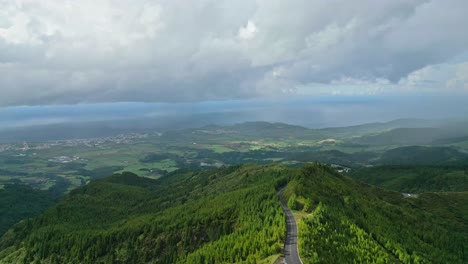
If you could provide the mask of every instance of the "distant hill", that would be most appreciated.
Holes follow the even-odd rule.
[[[411,145],[415,145],[432,144],[443,139],[447,139],[455,137],[468,136],[468,126],[463,122],[433,120],[415,119],[401,119],[383,123],[373,123],[347,127],[330,128],[320,129],[311,129],[295,125],[280,123],[258,122],[248,122],[225,126],[211,125],[199,128],[189,129],[178,131],[173,134],[181,137],[199,139],[206,135],[218,136],[223,135],[228,138],[247,139],[279,139],[283,140],[292,139],[315,140],[325,140],[344,139],[347,144],[361,145],[366,146]]]
[[[400,119],[382,123],[372,123],[359,125],[355,126],[318,129],[309,129],[304,127],[282,123],[256,122],[246,122],[226,127],[238,131],[243,134],[250,134],[262,132],[266,133],[265,137],[277,137],[312,138],[316,139],[321,138],[340,138],[353,137],[371,134],[388,132],[392,130],[403,129],[431,129],[447,126],[451,123],[436,120],[414,119]],[[220,127],[214,126],[215,130]]]
[[[247,122],[243,123],[225,126],[214,125],[210,125],[198,128],[193,128],[173,131],[169,131],[163,134],[163,138],[169,140],[184,140],[197,142],[198,141],[211,141],[214,137],[219,138],[223,138],[226,140],[252,140],[275,139],[283,140],[294,139],[315,140],[320,139],[324,139],[326,136],[318,130],[310,129],[299,126],[280,123],[258,122]]]
[[[289,138],[304,139],[315,139],[324,137],[322,134],[315,130],[299,126],[280,123],[258,122],[247,122],[243,123],[237,124],[231,126],[221,127],[230,131],[243,137],[260,139],[263,138],[276,138],[285,140]]]
[[[329,133],[335,137],[340,138],[344,138],[358,136],[363,136],[361,135],[380,133],[399,128],[424,128],[439,127],[444,124],[442,121],[421,119],[398,119],[393,121],[385,122],[371,123],[353,126],[345,127],[341,127],[320,129],[324,132]]]
[[[389,150],[383,153],[379,159],[375,163],[379,164],[396,165],[459,165],[468,164],[468,154],[460,152],[454,148],[448,147],[436,147],[414,146],[407,147],[402,147]]]
[[[440,139],[443,135],[441,129],[437,128],[398,128],[392,130],[376,134],[367,135],[360,137],[351,139],[352,142],[356,144],[369,145],[424,145],[433,143],[435,140]]]
[[[90,138],[112,136],[119,134],[137,132],[166,131],[165,136],[169,139],[188,139],[193,138],[197,139],[210,133],[217,135],[223,131],[227,134],[231,131],[230,138],[245,139],[258,139],[262,138],[318,140],[325,139],[348,139],[352,137],[363,137],[357,141],[369,140],[371,144],[387,144],[385,140],[392,137],[399,145],[395,135],[385,135],[385,133],[397,133],[390,130],[399,129],[407,129],[406,133],[412,133],[412,129],[433,129],[442,128],[443,134],[431,140],[439,140],[454,137],[468,136],[468,122],[444,120],[400,119],[383,123],[372,123],[353,126],[318,129],[311,129],[296,125],[258,121],[235,123],[244,120],[251,120],[253,116],[243,113],[229,112],[225,113],[217,113],[190,115],[153,117],[96,121],[69,121],[62,123],[35,125],[16,127],[0,128],[0,142],[47,141],[83,138]],[[405,134],[400,130],[401,137],[400,141],[404,139]]]
[[[372,146],[397,145],[439,145],[462,141],[468,137],[468,124],[465,122],[448,121],[444,122],[427,121],[425,122],[416,123],[413,125],[404,126],[405,122],[397,122],[391,124],[398,124],[402,126],[393,128],[386,130],[377,130],[362,135],[358,137],[348,138],[347,141],[356,144],[368,145]]]
[[[238,122],[251,119],[250,115],[240,112],[220,112],[216,113],[208,113],[188,114],[152,116],[148,117],[128,117],[124,116],[114,119],[95,121],[88,121],[69,119],[59,123],[47,124],[34,124],[15,127],[0,128],[0,143],[6,143],[28,141],[40,142],[47,141],[102,137],[113,136],[119,134],[136,132],[141,133],[151,131],[164,131],[200,127],[210,123],[224,124]]]
[[[392,165],[377,166],[353,170],[350,176],[363,182],[381,187],[390,190],[408,193],[435,192],[468,192],[468,169],[461,167],[439,166],[424,166],[406,165],[402,166]]]

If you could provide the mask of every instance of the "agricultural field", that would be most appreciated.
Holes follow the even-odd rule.
[[[381,133],[370,123],[371,128],[356,127],[319,130],[277,123],[252,122],[225,127],[213,126],[173,131],[124,134],[100,138],[79,139],[45,142],[27,142],[0,145],[0,185],[15,182],[20,182],[40,190],[48,190],[58,196],[87,183],[91,180],[126,171],[142,176],[155,179],[181,168],[201,169],[214,168],[245,163],[254,163],[265,164],[274,162],[293,167],[312,161],[341,165],[347,168],[359,168],[382,164],[399,164],[407,159],[398,160],[405,155],[410,155],[413,159],[430,160],[430,156],[445,157],[440,165],[451,163],[465,163],[468,159],[463,140],[446,140],[441,144],[410,148],[404,144],[396,145],[407,131],[411,136],[415,132],[410,129],[388,132],[388,125]],[[384,143],[390,133],[392,139],[388,145]]]

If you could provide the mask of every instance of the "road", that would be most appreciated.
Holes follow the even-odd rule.
[[[297,238],[297,224],[293,215],[289,208],[287,206],[281,195],[283,190],[281,189],[278,193],[280,197],[281,204],[286,216],[287,231],[286,235],[286,239],[284,247],[284,264],[302,264],[298,251]]]

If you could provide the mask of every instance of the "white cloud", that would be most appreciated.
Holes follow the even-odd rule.
[[[468,2],[461,0],[444,1],[440,0],[361,0],[357,1],[321,0],[241,0],[237,1],[225,0],[168,1],[164,0],[83,0],[79,1],[69,0],[0,0],[0,106],[8,105],[131,101],[196,101],[282,95],[305,91],[309,94],[351,93],[360,94],[425,91],[450,93],[456,90],[466,90],[466,69],[461,66],[451,66],[453,59],[467,51],[468,39],[464,26],[468,21],[466,13]],[[457,64],[466,62],[465,58]]]
[[[239,38],[246,40],[250,40],[250,39],[254,38],[258,30],[255,24],[250,20],[248,20],[247,24],[245,27],[241,27],[238,32]]]

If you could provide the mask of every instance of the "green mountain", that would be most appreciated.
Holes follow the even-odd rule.
[[[331,133],[334,137],[341,138],[353,137],[358,136],[362,136],[367,134],[371,134],[380,133],[400,128],[420,128],[437,127],[445,125],[443,122],[435,120],[417,119],[398,119],[387,122],[382,122],[370,123],[353,126],[344,127],[326,128],[320,130],[327,133],[327,134]]]
[[[371,134],[356,138],[351,139],[352,142],[356,144],[369,145],[423,145],[430,144],[439,139],[443,138],[441,129],[437,128],[399,128],[375,134]]]
[[[307,165],[300,169],[292,169],[276,164],[261,166],[250,164],[199,172],[183,170],[168,174],[157,180],[143,178],[131,173],[124,173],[97,180],[73,191],[39,217],[18,223],[0,239],[0,263],[265,263],[281,253],[286,230],[284,214],[279,202],[278,190],[285,185],[283,195],[299,218],[299,250],[304,263],[346,263],[350,262],[391,263],[466,263],[468,259],[468,197],[466,193],[421,194],[417,197],[406,198],[401,194],[360,183],[323,165]]]
[[[239,137],[245,139],[308,139],[313,140],[331,138],[335,138],[344,139],[352,137],[361,137],[356,140],[357,143],[365,143],[369,140],[371,144],[381,144],[380,140],[385,140],[393,136],[397,142],[402,136],[420,131],[433,130],[437,130],[450,127],[450,131],[459,131],[460,129],[468,133],[468,129],[457,122],[453,123],[435,120],[413,119],[399,119],[383,123],[371,123],[346,127],[337,127],[318,129],[312,129],[299,126],[282,123],[256,122],[246,122],[227,126],[211,125],[195,129],[188,129],[168,132],[167,136],[180,137],[203,138],[204,135],[218,136]],[[444,129],[444,135],[449,133]],[[434,136],[428,137],[431,141]],[[385,134],[390,133],[390,135]]]
[[[269,256],[281,253],[285,231],[284,216],[275,187],[280,175],[287,175],[287,169],[276,165],[268,166],[245,165],[211,171],[201,172],[183,171],[155,180],[142,178],[130,173],[117,174],[101,180],[96,180],[85,186],[73,191],[58,204],[47,211],[40,217],[20,223],[4,235],[0,242],[0,263],[199,263],[230,263],[234,262],[255,263]]]
[[[325,134],[319,130],[311,129],[299,126],[282,123],[256,122],[247,122],[243,123],[226,126],[211,125],[194,129],[189,129],[178,131],[173,131],[166,134],[188,139],[189,138],[195,141],[215,137],[245,140],[252,140],[279,139],[283,140],[292,139],[320,139],[325,138]]]
[[[423,145],[436,144],[455,141],[456,142],[468,136],[468,123],[459,121],[449,121],[414,119],[400,119],[384,123],[372,123],[346,127],[315,129],[281,123],[257,122],[248,122],[237,124],[224,126],[216,125],[210,125],[202,127],[172,131],[166,131],[161,137],[164,141],[179,144],[182,142],[189,143],[210,143],[222,141],[277,140],[284,142],[290,140],[319,141],[326,140],[320,144],[333,142],[333,146],[337,144],[343,147],[368,147],[391,146]]]
[[[299,224],[299,249],[303,263],[468,263],[468,193],[427,193],[414,197],[405,198],[402,194],[359,183],[324,166],[307,166],[288,183],[284,192],[289,205],[299,211],[298,215],[303,217]]]
[[[358,127],[368,128],[367,133],[363,133],[360,135],[347,133],[347,142],[358,144],[373,146],[396,145],[439,145],[462,142],[468,137],[468,123],[461,121],[442,121],[426,120],[413,123],[409,122],[393,121],[388,123],[384,123],[379,126],[371,124],[365,124]],[[352,130],[352,127],[342,129],[348,130]]]
[[[408,193],[435,192],[468,192],[468,171],[465,167],[447,166],[439,166],[391,165],[384,165],[358,169],[350,174],[351,177],[366,183],[378,186],[390,190]]]
[[[55,203],[53,197],[47,192],[33,189],[25,185],[19,184],[6,184],[0,190],[0,236],[3,234],[16,223],[26,218],[36,216]]]
[[[389,150],[383,153],[375,163],[379,164],[394,165],[464,165],[468,164],[468,154],[460,152],[454,148],[448,147],[436,147],[414,146],[410,146],[408,147],[402,147]]]

